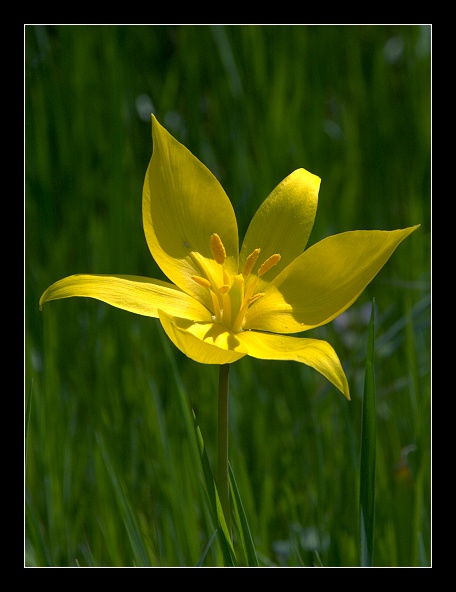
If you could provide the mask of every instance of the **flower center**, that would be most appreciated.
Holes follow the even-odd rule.
[[[257,248],[246,259],[242,273],[237,275],[231,280],[229,275],[223,267],[226,260],[226,250],[218,234],[214,233],[210,238],[210,248],[215,262],[221,266],[220,282],[215,284],[213,278],[209,279],[199,276],[192,276],[193,281],[208,289],[211,297],[214,312],[213,321],[225,326],[236,333],[242,331],[248,309],[251,304],[260,298],[265,294],[255,291],[260,278],[279,262],[282,257],[278,254],[274,254],[262,263],[254,275],[252,271],[259,257],[261,249]]]

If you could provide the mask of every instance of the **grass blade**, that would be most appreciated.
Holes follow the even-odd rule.
[[[258,567],[259,565],[257,556],[250,530],[239,492],[231,465],[229,465],[230,479],[230,485],[232,496],[233,509],[235,517],[235,521],[238,528],[241,539],[242,546],[246,557],[247,565],[250,567]]]
[[[26,467],[27,459],[27,454],[28,434],[30,421],[31,411],[32,392],[33,386],[33,379],[32,377],[29,393],[27,399],[26,406],[25,429],[25,465]]]
[[[373,300],[369,328],[367,355],[365,372],[361,443],[360,474],[360,520],[361,566],[368,567],[373,565],[374,523],[375,485],[376,441],[376,422],[374,356],[375,324],[375,300]]]
[[[206,546],[196,566],[197,567],[201,567],[209,550],[212,545],[214,540],[217,535],[217,530],[216,530],[211,537]]]

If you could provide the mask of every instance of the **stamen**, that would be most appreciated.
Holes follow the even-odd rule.
[[[210,236],[210,246],[214,260],[221,265],[223,265],[226,259],[226,251],[224,246],[218,234],[215,233]]]
[[[261,250],[260,248],[256,248],[247,258],[245,262],[242,274],[245,278],[250,274],[257,260]]]
[[[265,261],[260,267],[258,271],[258,276],[262,276],[279,262],[281,258],[281,254],[274,254]]]
[[[264,293],[258,293],[256,294],[248,300],[248,305],[250,306],[251,304],[259,299],[264,296]]]
[[[199,276],[192,276],[192,279],[197,283],[203,287],[210,289],[211,289],[211,283],[206,279]]]
[[[225,294],[230,290],[230,286],[228,285],[224,285],[220,287],[219,286],[218,290],[220,294]]]
[[[245,320],[245,316],[250,305],[259,299],[264,296],[264,293],[257,293],[252,297],[248,299],[245,298],[243,305],[239,311],[239,312],[234,320],[233,327],[234,332],[238,332],[241,331]]]

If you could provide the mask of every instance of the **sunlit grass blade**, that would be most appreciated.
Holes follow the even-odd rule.
[[[367,567],[373,565],[374,525],[375,511],[375,474],[376,452],[376,411],[375,398],[376,394],[374,366],[375,315],[375,300],[373,300],[369,327],[367,355],[365,371],[363,408],[362,417],[361,451],[360,466],[360,532],[361,554],[361,565]]]
[[[219,537],[226,566],[236,566],[237,562],[236,557],[229,532],[226,523],[220,501],[217,489],[205,448],[204,441],[194,413],[193,411],[195,432],[200,453],[201,460],[205,482],[209,500],[212,515]]]
[[[230,484],[235,522],[238,529],[247,564],[250,567],[258,567],[259,565],[257,556],[250,530],[242,502],[231,465],[229,463]]]
[[[97,441],[102,453],[103,459],[113,487],[116,495],[119,507],[119,516],[122,516],[123,520],[130,542],[132,548],[135,565],[141,567],[150,566],[151,562],[148,551],[143,540],[133,511],[122,486],[101,436],[97,433]]]

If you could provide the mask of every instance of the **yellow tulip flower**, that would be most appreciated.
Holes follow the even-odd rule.
[[[158,318],[171,341],[190,358],[201,363],[225,365],[248,355],[258,359],[298,361],[312,367],[323,375],[349,399],[349,389],[346,377],[338,357],[331,345],[323,340],[290,336],[328,323],[347,309],[359,296],[384,265],[397,246],[419,226],[390,231],[351,231],[327,237],[305,250],[316,215],[320,178],[302,168],[294,171],[275,188],[259,208],[249,226],[240,250],[236,217],[230,201],[218,180],[190,151],[165,130],[153,116],[153,153],[145,178],[143,193],[143,226],[150,252],[170,282],[136,276],[114,275],[73,275],[57,281],[43,293],[40,302],[76,296],[92,297],[133,313]]]

